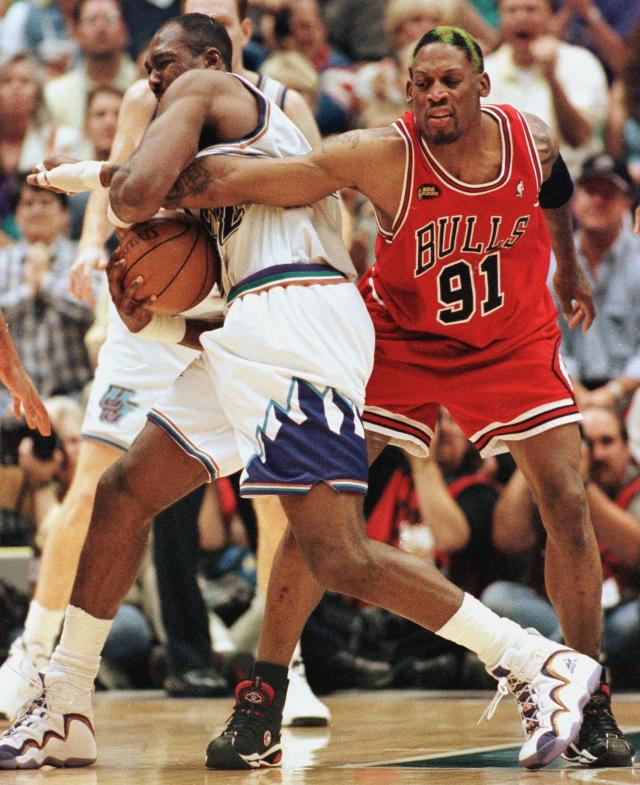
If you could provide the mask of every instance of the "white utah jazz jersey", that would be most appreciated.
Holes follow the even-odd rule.
[[[199,211],[200,218],[217,244],[222,262],[221,281],[223,291],[226,295],[231,288],[249,276],[273,266],[287,264],[326,264],[344,274],[352,281],[357,275],[341,237],[341,216],[339,200],[335,194],[309,206],[289,209],[250,203],[233,207],[204,209]],[[212,145],[200,151],[196,157],[217,154],[256,157],[283,157],[307,154],[311,148],[302,133],[273,102],[269,100],[245,79],[234,75],[256,96],[259,112],[258,126],[252,133],[236,141]]]

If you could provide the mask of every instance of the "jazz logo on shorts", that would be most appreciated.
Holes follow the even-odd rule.
[[[128,412],[138,407],[138,403],[133,400],[134,390],[114,385],[110,385],[102,397],[99,404],[101,409],[100,420],[104,422],[115,423],[119,422]]]

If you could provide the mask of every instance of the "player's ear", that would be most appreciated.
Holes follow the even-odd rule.
[[[406,85],[406,102],[410,105],[413,99],[413,91],[412,80],[411,78],[407,80]]]
[[[226,70],[222,56],[219,50],[214,47],[208,47],[204,52],[203,58],[204,58],[205,67],[209,68],[213,68],[217,70]]]
[[[487,72],[483,72],[483,73],[479,78],[479,85],[480,89],[479,92],[481,97],[486,97],[489,95],[491,86],[490,83],[490,78]]]

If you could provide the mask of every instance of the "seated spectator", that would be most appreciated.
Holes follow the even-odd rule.
[[[629,37],[627,55],[622,70],[611,86],[611,108],[608,121],[606,143],[608,151],[625,159],[631,175],[636,184],[640,184],[640,20],[637,21]]]
[[[121,8],[118,0],[80,0],[74,8],[75,36],[80,48],[82,59],[81,64],[65,75],[49,82],[45,89],[46,103],[56,123],[74,128],[81,133],[85,129],[87,103],[90,91],[98,85],[109,85],[123,92],[140,76],[137,67],[125,51],[128,39],[128,33],[123,21]],[[91,151],[81,151],[78,157],[87,158]]]
[[[640,296],[640,237],[634,235],[630,226],[630,211],[633,199],[631,178],[623,161],[603,153],[586,160],[577,182],[573,204],[577,228],[575,242],[579,260],[593,288],[597,316],[589,331],[570,330],[561,313],[559,319],[562,335],[562,356],[573,382],[578,402],[581,407],[594,404],[612,406],[624,403],[640,385],[640,314],[637,306]]]
[[[43,85],[38,64],[29,56],[23,52],[11,56],[0,68],[0,245],[5,245],[18,236],[11,204],[12,194],[19,180],[18,172],[27,172],[46,157],[56,154],[71,153],[77,150],[79,135],[75,130],[52,124],[43,99]]]
[[[85,128],[85,139],[91,146],[89,158],[95,160],[108,160],[115,135],[117,126],[118,113],[123,97],[123,93],[109,85],[100,85],[90,91],[87,101],[87,112]],[[71,215],[70,238],[75,241],[80,239],[85,208],[91,192],[84,192],[71,195],[69,201]],[[113,245],[110,250],[116,250]]]
[[[75,0],[52,0],[48,2],[39,2],[35,0],[18,0],[12,3],[3,21],[0,36],[0,49],[6,58],[24,50],[35,56],[45,71],[47,79],[64,74],[77,56],[78,47],[72,35],[73,25],[72,13]]]
[[[9,247],[0,249],[0,307],[11,324],[18,354],[41,396],[65,393],[79,396],[91,373],[84,342],[84,335],[92,320],[92,309],[68,293],[68,272],[75,259],[76,245],[66,237],[69,219],[65,196],[33,187],[23,182],[18,192],[15,212],[22,239]]]
[[[602,601],[604,610],[603,651],[617,686],[637,686],[640,681],[636,654],[640,640],[640,615],[638,608],[640,581],[640,471],[631,458],[624,425],[614,410],[603,407],[588,407],[584,412],[584,474],[591,515],[601,550],[604,577]],[[494,538],[497,546],[511,555],[528,554],[528,565],[521,574],[521,582],[499,581],[488,587],[480,598],[492,609],[525,626],[533,626],[544,635],[560,640],[561,636],[558,618],[544,591],[542,563],[545,537],[531,493],[522,474],[518,470],[512,477],[496,507],[494,522]]]
[[[487,101],[494,104],[509,103],[521,110],[535,114],[549,124],[559,137],[561,153],[573,177],[577,177],[584,160],[602,149],[601,135],[605,126],[609,98],[606,74],[599,60],[586,49],[568,44],[552,35],[553,21],[550,0],[500,0],[501,28],[504,44],[485,58],[485,68],[491,79],[491,91]]]

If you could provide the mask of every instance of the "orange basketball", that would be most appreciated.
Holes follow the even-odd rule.
[[[124,261],[123,287],[141,274],[143,282],[136,294],[137,299],[144,299],[152,295],[158,296],[152,310],[158,313],[175,314],[188,310],[201,302],[210,291],[217,278],[218,270],[218,253],[202,226],[188,214],[169,217],[157,217],[143,223],[135,224],[122,236],[119,246],[120,256]]]

